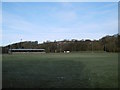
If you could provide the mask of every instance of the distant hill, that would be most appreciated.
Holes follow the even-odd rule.
[[[38,41],[27,41],[11,44],[13,45],[8,45],[4,47],[2,47],[2,51],[3,53],[7,53],[9,51],[7,50],[11,48],[14,49],[20,49],[18,48],[27,49],[27,48],[34,49],[38,49],[42,48],[46,50],[46,52],[62,52],[66,50],[68,50],[72,52],[73,51],[100,51],[115,52],[119,52],[120,50],[119,44],[120,38],[119,40],[120,36],[119,34],[114,34],[116,35],[110,36],[108,35],[101,38],[102,39],[92,41],[88,39],[85,40],[81,39],[83,40],[78,40],[74,39],[70,40],[54,41],[55,42],[47,41],[40,44],[38,44]]]

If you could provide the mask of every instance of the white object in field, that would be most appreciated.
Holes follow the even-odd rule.
[[[63,77],[57,77],[58,80],[63,80],[65,78]]]
[[[70,53],[70,51],[64,51],[64,53]]]

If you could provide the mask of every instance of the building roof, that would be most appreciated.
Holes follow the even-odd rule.
[[[46,50],[44,49],[8,49],[11,50],[21,50],[19,51],[26,50],[26,51],[29,50],[37,50],[35,51],[40,50]]]

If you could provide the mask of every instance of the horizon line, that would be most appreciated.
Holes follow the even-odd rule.
[[[78,39],[72,38],[74,39],[68,39],[56,40],[49,40],[41,41],[41,42],[37,40],[27,40],[15,42],[9,44],[3,45],[1,46],[0,44],[0,47],[4,47],[9,45],[23,42],[33,42],[37,41],[39,45],[40,44],[41,44],[48,41],[51,42],[56,42],[54,41],[58,42],[66,40],[70,41],[73,40],[78,40],[79,41],[84,40],[82,41],[88,40],[93,41],[102,39],[103,37],[110,36],[120,35],[120,33],[118,33],[116,34],[110,35],[106,35],[98,39],[87,39],[89,38],[83,39]],[[20,40],[21,40],[21,39],[20,38]]]

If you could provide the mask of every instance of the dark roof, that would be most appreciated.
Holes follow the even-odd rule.
[[[8,49],[11,50],[22,50],[20,51],[25,50],[27,51],[28,50],[37,50],[35,51],[40,50],[46,50],[44,49]]]

